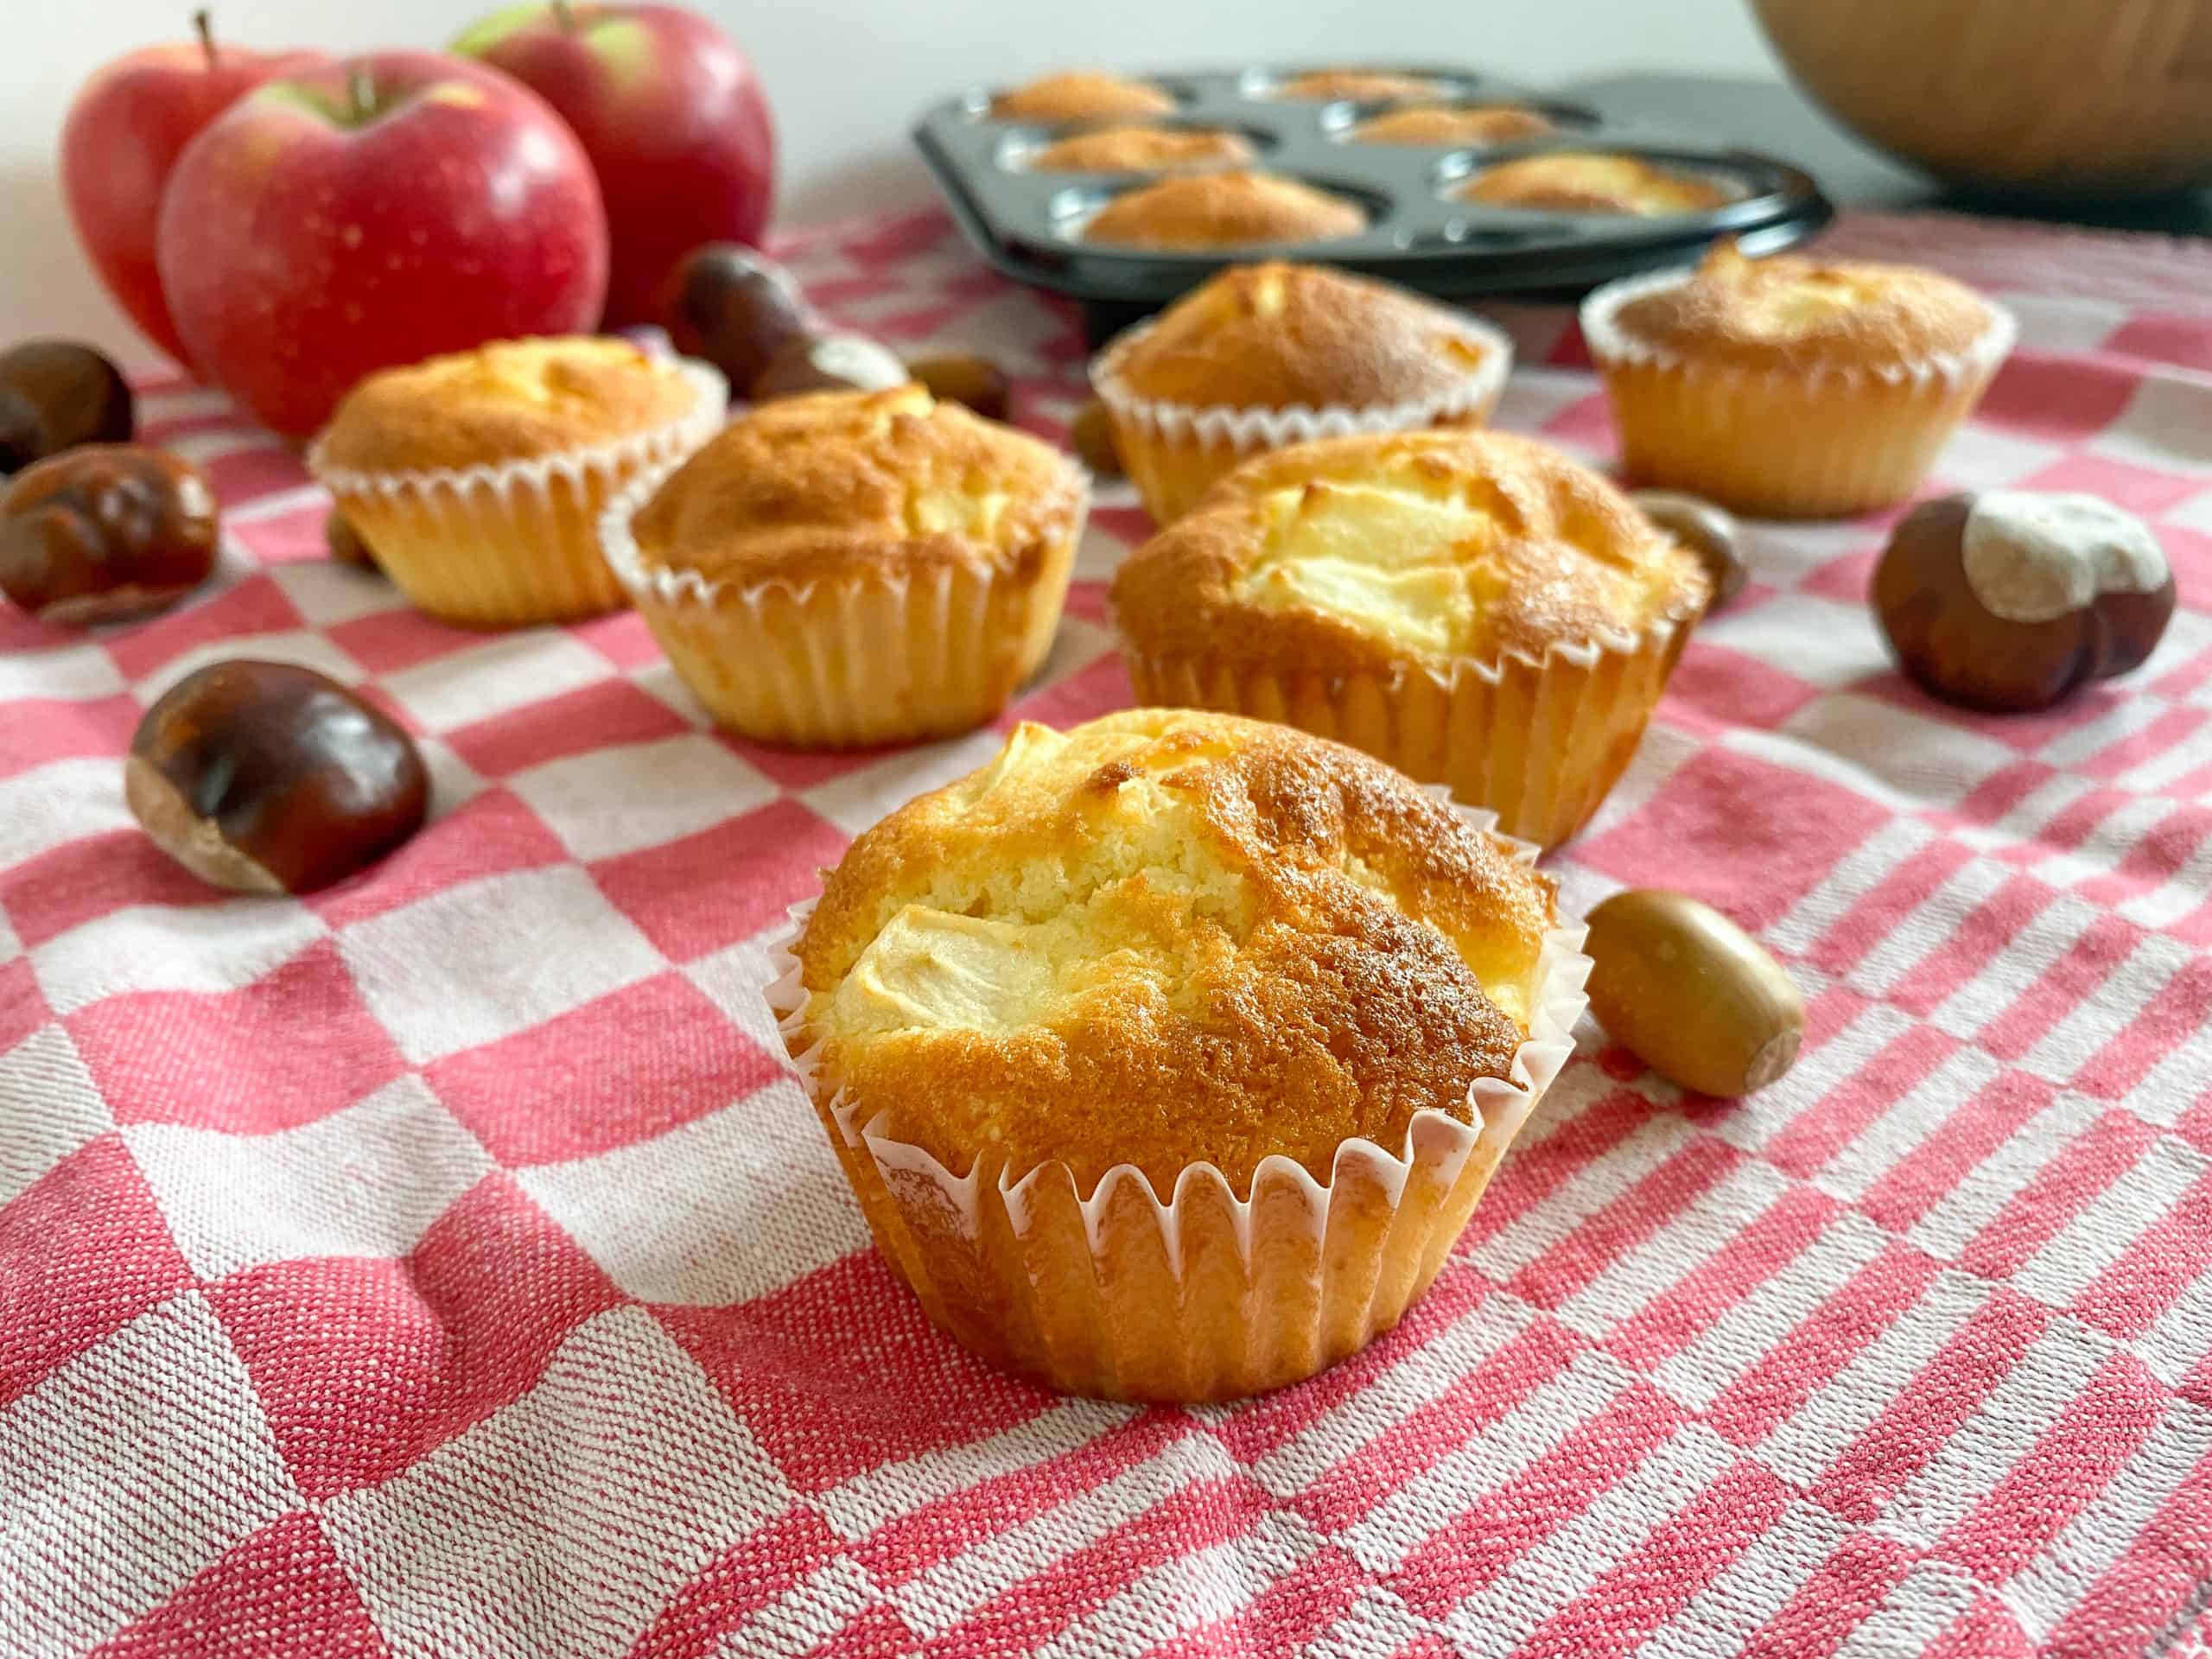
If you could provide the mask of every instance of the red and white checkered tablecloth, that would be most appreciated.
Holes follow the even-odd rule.
[[[860,757],[779,753],[714,736],[633,616],[491,638],[442,628],[321,554],[322,499],[293,460],[204,391],[152,387],[148,435],[207,465],[229,509],[220,581],[177,613],[93,638],[0,621],[0,1653],[136,1655],[1226,1654],[1876,1656],[2202,1653],[2212,1590],[2212,260],[2202,250],[1931,219],[1847,221],[1831,246],[1939,261],[2009,294],[2024,336],[1941,481],[2093,490],[2158,520],[2184,606],[2145,671],[2037,718],[1972,718],[1929,703],[1891,671],[1861,602],[1879,524],[1758,530],[1755,586],[1700,631],[1629,774],[1587,833],[1550,861],[1578,906],[1623,883],[1687,887],[1754,927],[1808,993],[1809,1041],[1792,1075],[1746,1102],[1682,1098],[1593,1033],[1509,1159],[1439,1283],[1394,1336],[1311,1383],[1241,1405],[1174,1411],[1056,1398],[987,1370],[933,1332],[880,1262],[757,999],[786,906],[886,809],[978,763],[999,734]],[[218,896],[162,859],[127,817],[118,765],[141,709],[190,667],[238,652],[298,660],[369,689],[418,734],[436,776],[435,821],[369,876],[305,903]],[[803,238],[789,251],[827,309],[904,347],[978,347],[1018,371],[1020,417],[1057,432],[1081,395],[1073,318],[988,274],[935,213]],[[1102,584],[1143,519],[1109,488],[1051,664],[1015,712],[1065,724],[1125,702]],[[1562,308],[1501,307],[1523,350],[1500,421],[1603,456],[1608,421]]]

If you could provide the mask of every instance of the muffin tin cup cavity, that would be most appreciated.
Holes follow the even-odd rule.
[[[1738,512],[1778,518],[1848,516],[1895,504],[1909,497],[1927,475],[1943,444],[1972,410],[2015,342],[2018,324],[2009,312],[1993,303],[1986,333],[1965,351],[1860,367],[1822,365],[1786,373],[1694,361],[1641,338],[1618,321],[1626,303],[1688,281],[1688,272],[1671,272],[1613,283],[1587,296],[1580,313],[1581,330],[1602,378],[1621,434],[1624,469],[1633,480],[1696,493]]]
[[[1693,617],[1655,625],[1645,631],[1554,647],[1541,658],[1515,652],[1491,661],[1460,658],[1447,673],[1283,677],[1205,658],[1143,655],[1124,643],[1124,658],[1139,703],[1226,711],[1286,724],[1362,748],[1421,782],[1442,786],[1456,799],[1494,812],[1503,832],[1548,849],[1570,838],[1586,823],[1624,770],[1695,622]]]
[[[1110,192],[1101,186],[1088,199],[1067,197],[1070,175],[1028,173],[1002,164],[1007,134],[1044,130],[1042,123],[991,119],[987,92],[951,99],[924,113],[913,135],[963,231],[992,264],[1014,279],[1090,302],[1093,334],[1169,302],[1224,264],[1266,257],[1315,258],[1442,296],[1583,288],[1647,270],[1690,263],[1715,238],[1735,234],[1751,252],[1771,252],[1825,224],[1832,211],[1808,175],[1780,162],[1664,131],[1599,122],[1510,146],[1403,146],[1344,143],[1346,125],[1408,100],[1309,102],[1251,95],[1297,71],[1257,67],[1216,72],[1170,72],[1144,78],[1179,98],[1174,124],[1266,136],[1259,168],[1355,198],[1370,207],[1370,221],[1360,233],[1320,241],[1165,251],[1081,241],[1084,216]],[[1549,213],[1447,200],[1438,183],[1451,157],[1463,174],[1482,160],[1548,147],[1615,151],[1732,180],[1739,199],[1706,212],[1660,217]],[[1541,94],[1459,69],[1414,69],[1452,83],[1440,102],[1548,105]]]
[[[1115,1166],[1085,1194],[1062,1162],[1020,1172],[992,1166],[981,1148],[961,1174],[887,1131],[882,1113],[831,1085],[805,1018],[807,995],[792,951],[813,906],[798,906],[765,999],[868,1218],[879,1250],[917,1294],[931,1321],[990,1362],[1068,1393],[1125,1399],[1191,1402],[1245,1396],[1306,1378],[1391,1328],[1435,1275],[1510,1144],[1570,1055],[1589,967],[1580,924],[1547,932],[1529,993],[1530,1026],[1503,1078],[1480,1078],[1468,1090],[1469,1122],[1432,1109],[1416,1112],[1397,1151],[1357,1138],[1341,1143],[1325,1183],[1284,1156],[1262,1159],[1243,1192],[1211,1162],[1189,1164],[1162,1195],[1135,1166]]]
[[[1058,626],[1088,508],[1087,494],[1078,504],[1067,531],[1032,568],[1004,572],[987,562],[935,564],[924,569],[741,583],[648,563],[632,533],[632,518],[676,469],[673,463],[638,479],[608,505],[597,525],[603,556],[683,682],[720,727],[760,741],[810,747],[861,747],[964,733],[994,718],[1045,658]]]
[[[1473,97],[1383,105],[1343,104],[1329,106],[1321,113],[1320,124],[1333,143],[1370,148],[1410,149],[1433,155],[1441,149],[1505,149],[1516,145],[1584,139],[1604,124],[1597,113],[1584,105],[1551,99]],[[1425,110],[1469,111],[1517,110],[1541,116],[1551,124],[1553,131],[1471,145],[1463,140],[1442,145],[1361,137],[1357,129],[1379,116]]]
[[[1155,522],[1164,524],[1189,510],[1217,480],[1250,455],[1313,439],[1366,432],[1414,430],[1446,424],[1484,425],[1496,408],[1513,365],[1513,346],[1509,335],[1478,318],[1454,319],[1460,333],[1483,347],[1479,361],[1458,386],[1430,397],[1394,404],[1268,407],[1203,406],[1141,397],[1122,378],[1122,365],[1153,327],[1141,323],[1120,336],[1092,362],[1090,381],[1113,420],[1123,463]]]
[[[521,460],[453,469],[365,473],[327,465],[320,438],[305,457],[309,472],[331,492],[336,508],[373,550],[378,564],[416,607],[450,623],[478,627],[514,626],[595,614],[623,605],[625,591],[602,556],[595,531],[604,506],[640,475],[664,474],[709,439],[726,420],[728,391],[721,373],[705,363],[684,359],[677,366],[696,396],[693,410],[683,419],[615,442]]]

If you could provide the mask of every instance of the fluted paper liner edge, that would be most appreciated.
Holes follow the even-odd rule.
[[[1586,929],[1571,923],[1546,931],[1530,987],[1529,1033],[1512,1055],[1506,1077],[1477,1078],[1469,1088],[1470,1122],[1427,1108],[1413,1115],[1399,1153],[1360,1136],[1340,1143],[1325,1184],[1293,1159],[1273,1154],[1256,1165],[1247,1192],[1240,1196],[1217,1166],[1197,1160],[1179,1172],[1165,1202],[1140,1168],[1124,1163],[1108,1169],[1088,1195],[1076,1194],[1096,1276],[1103,1269],[1107,1218],[1131,1193],[1151,1220],[1177,1285],[1192,1272],[1183,1235],[1202,1199],[1228,1207],[1243,1269],[1253,1268],[1253,1222],[1263,1191],[1298,1193],[1318,1263],[1337,1196],[1360,1179],[1386,1195],[1393,1217],[1417,1167],[1449,1193],[1479,1149],[1493,1168],[1573,1052],[1573,1030],[1586,1004],[1582,988],[1592,966],[1581,950]],[[965,1176],[956,1175],[925,1149],[876,1130],[880,1116],[841,1090],[825,1101],[819,1096],[819,1042],[807,1042],[805,990],[794,949],[817,901],[810,898],[791,907],[791,931],[770,952],[776,976],[763,994],[799,1079],[843,1143],[843,1150],[872,1164],[893,1204],[911,1216],[918,1208],[957,1217],[963,1238],[980,1246],[989,1224],[1002,1222],[1016,1240],[1028,1241],[1038,1219],[1039,1184],[1057,1178],[1073,1184],[1066,1165],[1049,1160],[1014,1179],[1004,1171],[986,1185],[978,1158]],[[1467,808],[1435,787],[1428,791],[1473,826],[1506,845],[1518,862],[1532,862],[1539,849],[1495,830],[1495,814]],[[1347,1353],[1387,1329],[1426,1287],[1433,1265],[1401,1303],[1366,1326]],[[1325,1354],[1316,1366],[1262,1380],[1262,1389],[1294,1381],[1344,1355]],[[1151,1398],[1217,1396],[1111,1388],[1099,1391]],[[1441,1258],[1438,1240],[1427,1239],[1423,1254]],[[1047,1375],[1045,1380],[1067,1389],[1069,1381]],[[1377,1247],[1376,1280],[1384,1266]],[[1282,1208],[1269,1206],[1279,1224]]]

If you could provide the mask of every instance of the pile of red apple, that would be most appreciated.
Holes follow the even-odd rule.
[[[72,108],[61,141],[62,184],[80,239],[111,294],[149,338],[280,434],[310,435],[354,382],[377,369],[497,338],[577,332],[655,320],[673,267],[699,244],[759,240],[772,207],[773,143],[766,105],[748,59],[713,23],[673,5],[555,3],[507,8],[461,35],[448,55],[404,49],[335,61],[315,52],[264,54],[216,42],[200,15],[199,43],[151,48],[116,60],[87,82]]]

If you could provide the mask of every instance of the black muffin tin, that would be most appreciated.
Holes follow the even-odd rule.
[[[912,133],[964,232],[994,266],[1014,280],[1082,301],[1093,341],[1173,299],[1224,265],[1265,257],[1301,257],[1374,274],[1441,297],[1583,289],[1622,276],[1690,261],[1713,239],[1733,234],[1749,253],[1765,254],[1798,241],[1827,222],[1834,210],[1808,174],[1771,157],[1607,121],[1590,109],[1459,67],[1357,65],[1358,69],[1418,75],[1440,83],[1437,96],[1376,102],[1292,100],[1270,96],[1274,86],[1306,70],[1297,67],[1135,76],[1177,99],[1173,114],[1059,125],[991,116],[992,89],[976,88],[927,110]],[[1247,137],[1259,154],[1249,165],[1352,199],[1370,215],[1363,232],[1325,240],[1179,253],[1085,244],[1080,230],[1105,201],[1166,175],[1029,173],[1022,157],[1057,138],[1105,124],[1230,130]],[[1593,150],[1631,156],[1672,170],[1714,180],[1738,194],[1723,205],[1691,214],[1646,217],[1548,212],[1452,200],[1447,192],[1466,176],[1503,160],[1556,150]],[[1487,147],[1383,146],[1346,141],[1358,121],[1407,104],[1518,104],[1546,113],[1560,130],[1538,138]]]

